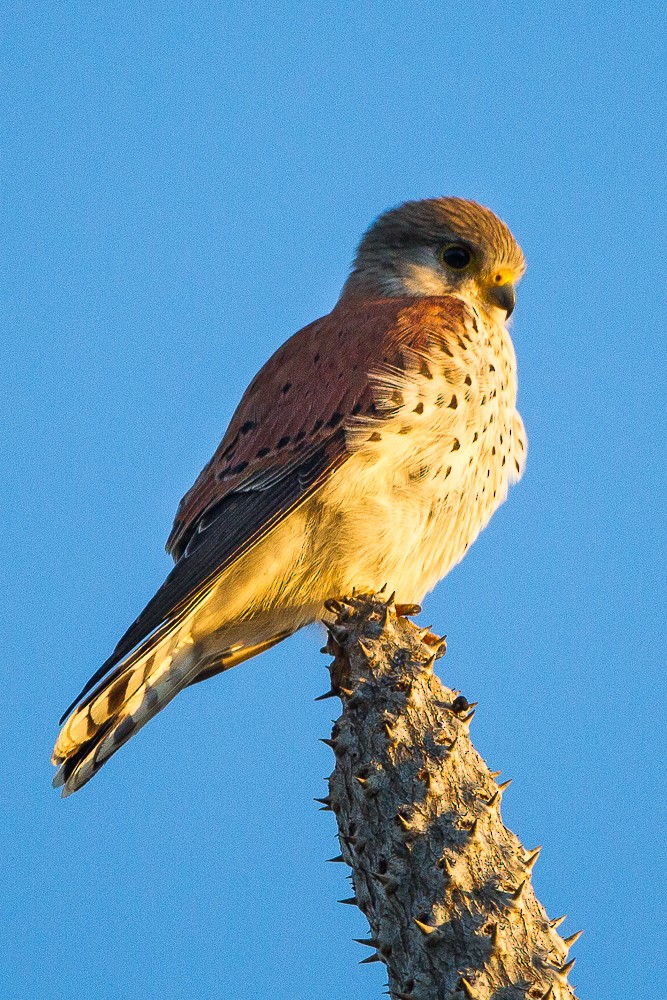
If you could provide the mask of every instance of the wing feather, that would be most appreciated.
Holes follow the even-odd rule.
[[[122,670],[180,624],[232,563],[264,538],[279,522],[320,488],[350,456],[352,446],[345,433],[393,411],[383,401],[381,373],[389,369],[404,370],[407,358],[428,350],[429,342],[456,335],[468,306],[456,297],[424,299],[389,298],[371,302],[343,301],[327,316],[302,329],[279,348],[250,383],[213,458],[182,500],[166,547],[177,563],[155,595],[123,636],[112,653],[63,715],[63,720],[77,704],[95,697],[94,687],[110,672]]]

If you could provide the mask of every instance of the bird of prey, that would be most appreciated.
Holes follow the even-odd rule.
[[[115,752],[182,689],[257,655],[325,613],[324,601],[359,591],[377,592],[385,583],[401,603],[417,603],[462,557],[523,471],[527,439],[516,406],[515,354],[506,323],[515,306],[515,284],[525,269],[523,254],[506,225],[491,210],[466,199],[443,197],[406,203],[381,215],[362,238],[350,275],[332,312],[298,331],[275,352],[250,383],[215,454],[181,502],[166,548],[176,562],[168,577],[70,708],[54,749],[55,783],[67,796],[85,784]]]

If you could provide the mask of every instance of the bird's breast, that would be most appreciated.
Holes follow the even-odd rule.
[[[480,336],[433,343],[429,352],[415,357],[400,371],[381,372],[378,377],[378,418],[355,426],[350,434],[356,455],[332,480],[330,498],[338,511],[343,512],[346,529],[359,553],[358,561],[377,567],[378,576],[393,583],[401,577],[411,598],[419,600],[462,556],[506,496],[509,484],[520,476],[526,449],[522,421],[516,410],[516,381],[513,350],[506,329],[494,327],[487,332],[482,326]]]

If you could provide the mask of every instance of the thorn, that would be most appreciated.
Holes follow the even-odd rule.
[[[353,693],[353,691],[342,686],[338,688],[337,694],[341,695],[340,694],[344,695],[349,698]]]
[[[356,643],[368,660],[370,658],[373,656],[373,650],[363,642],[358,639]]]
[[[367,784],[368,779],[360,776],[358,775],[354,775],[355,779],[362,787]]]
[[[340,903],[347,905],[358,905],[358,902],[355,896],[337,901]]]
[[[524,860],[524,864],[527,870],[531,871],[539,857],[542,849],[542,845],[540,845],[529,853],[527,857]]]
[[[456,866],[456,862],[451,860],[447,854],[443,854],[441,858],[436,863],[436,867],[440,868],[450,878]]]
[[[498,785],[498,789],[501,793],[505,791],[509,786],[512,783],[513,779],[509,779],[504,782]]]
[[[404,831],[411,831],[412,827],[410,822],[399,812],[396,815],[396,817],[402,827]]]
[[[421,921],[414,917],[414,922],[419,929],[423,935],[427,937],[436,932],[438,929],[437,927],[431,926]]]
[[[468,829],[469,834],[471,839],[475,839],[478,829],[478,819],[476,816]]]
[[[490,772],[490,777],[494,779],[500,775],[501,773],[502,775],[502,771],[493,771],[495,772]]]
[[[331,598],[324,601],[324,605],[325,609],[330,611],[334,613],[338,613],[342,610],[342,606],[340,602],[335,599]]]
[[[370,938],[366,939],[353,939],[355,942],[368,947],[377,948],[379,944],[378,940],[374,938]]]
[[[518,902],[521,898],[525,887],[529,880],[530,879],[526,878],[519,883],[515,890],[509,893],[510,898],[515,902]]]
[[[347,863],[344,858],[341,853],[341,855],[336,856],[326,860],[327,863]]]
[[[383,594],[386,590],[387,586],[387,583],[384,583],[382,587],[379,589],[377,593],[379,594]]]
[[[485,803],[484,804],[489,807],[493,807],[500,798],[501,791],[497,790],[488,798],[484,798],[480,800]]]
[[[577,942],[584,932],[580,930],[567,938],[563,939],[564,943],[568,949],[568,950]]]
[[[459,980],[459,986],[463,991],[466,997],[474,1000],[478,997],[478,993],[474,989],[471,983],[462,975]]]
[[[500,943],[500,931],[498,923],[493,923],[491,927],[490,936],[492,948],[497,951]]]
[[[336,743],[331,739],[327,738],[320,738],[320,742],[321,742],[335,751],[336,747]]]
[[[314,699],[316,702],[324,700],[329,698],[338,696],[338,691],[332,688],[332,689],[325,693],[319,696]]]
[[[385,732],[389,740],[392,741],[395,739],[395,732],[385,720],[384,725]]]
[[[562,980],[566,980],[569,974],[576,962],[576,958],[573,959],[559,967],[553,967],[558,977],[562,979]]]
[[[361,961],[357,964],[369,964],[375,962],[379,962],[383,959],[376,953]]]
[[[545,993],[544,992],[538,1000],[553,1000],[554,996],[553,985],[550,985]]]
[[[469,728],[473,718],[475,714],[475,709],[473,708],[467,715],[460,719],[460,722],[467,728]]]
[[[385,607],[389,608],[390,607],[394,604],[396,592],[394,591],[393,591],[385,603]]]
[[[550,921],[550,926],[553,930],[557,928],[567,919],[567,915],[563,915]]]
[[[323,798],[314,798],[313,800],[321,804],[325,807],[330,809],[332,800],[330,796]]]

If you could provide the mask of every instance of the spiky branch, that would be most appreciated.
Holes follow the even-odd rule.
[[[329,604],[334,619],[325,651],[335,655],[330,667],[333,694],[340,696],[344,709],[327,742],[337,760],[323,807],[334,810],[342,852],[336,860],[350,865],[355,896],[342,902],[356,904],[369,920],[370,936],[359,942],[372,950],[364,962],[384,962],[389,973],[389,995],[396,1000],[564,1000],[575,996],[566,979],[575,960],[568,960],[568,950],[579,935],[564,939],[555,931],[561,920],[549,920],[534,894],[530,878],[540,848],[528,852],[502,822],[499,805],[508,782],[498,783],[470,742],[469,729],[475,710],[462,696],[444,687],[432,670],[435,659],[444,654],[444,641],[403,617],[420,609],[395,606],[377,594]]]

